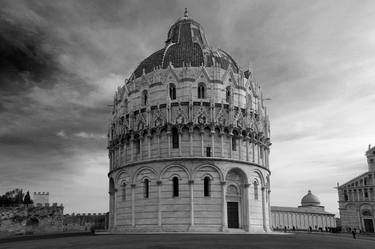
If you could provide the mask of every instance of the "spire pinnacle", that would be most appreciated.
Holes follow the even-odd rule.
[[[184,13],[184,18],[187,19],[188,17],[188,10],[186,7]]]

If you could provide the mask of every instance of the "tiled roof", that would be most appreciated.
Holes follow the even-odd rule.
[[[304,213],[310,213],[321,214],[334,215],[334,214],[324,211],[314,210],[310,210],[302,208],[288,207],[275,206],[271,206],[271,211],[289,212]]]
[[[141,76],[143,72],[148,73],[157,67],[167,68],[170,63],[175,67],[180,67],[187,66],[198,67],[202,65],[210,67],[215,65],[226,70],[230,64],[235,72],[238,73],[239,69],[237,64],[229,54],[222,50],[209,48],[208,43],[205,37],[205,33],[200,24],[189,18],[185,19],[180,19],[173,25],[171,27],[168,33],[168,37],[166,42],[165,47],[155,52],[141,62],[133,73],[131,78],[137,78]]]

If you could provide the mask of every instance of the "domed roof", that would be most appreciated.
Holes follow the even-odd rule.
[[[313,195],[311,192],[311,190],[308,190],[308,193],[302,198],[301,203],[302,206],[319,206],[320,204],[320,202],[317,196]]]
[[[194,20],[188,17],[186,8],[184,17],[178,19],[169,29],[167,39],[165,43],[165,47],[155,52],[141,62],[133,73],[131,78],[138,78],[144,73],[142,72],[149,73],[157,67],[167,68],[170,63],[175,67],[180,67],[187,66],[198,67],[203,65],[209,67],[215,65],[224,69],[227,69],[230,64],[237,74],[239,69],[237,64],[229,54],[220,49],[213,49],[209,47],[206,39],[204,30],[200,24]]]

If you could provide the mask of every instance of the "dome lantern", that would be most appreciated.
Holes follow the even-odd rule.
[[[311,190],[308,190],[308,193],[302,198],[301,202],[301,206],[305,207],[306,206],[319,206],[320,204],[319,198],[313,194],[312,195]]]

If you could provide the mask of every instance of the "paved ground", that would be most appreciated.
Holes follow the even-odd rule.
[[[144,234],[142,235],[92,235],[58,238],[38,238],[24,241],[0,242],[0,249],[12,248],[23,249],[41,249],[46,248],[50,249],[55,248],[60,249],[64,248],[95,249],[113,249],[117,248],[126,249],[126,248],[133,249],[143,248],[148,249],[211,249],[229,249],[233,248],[260,249],[267,248],[276,249],[281,249],[285,248],[290,249],[296,248],[301,249],[329,249],[333,248],[348,249],[375,249],[375,239],[363,237],[355,240],[348,236],[343,236],[332,234],[285,234],[281,235],[243,234]]]

